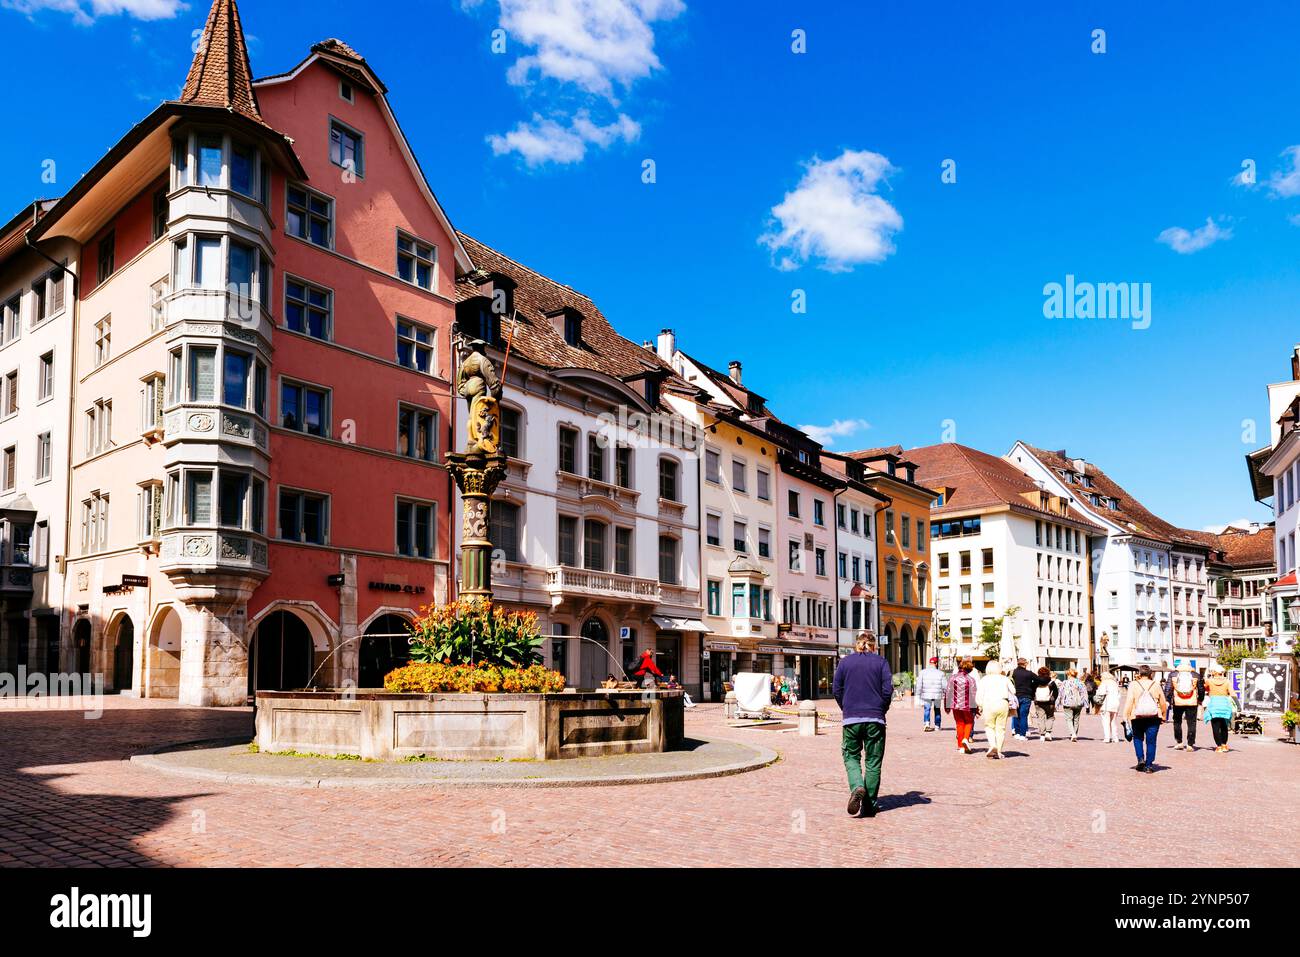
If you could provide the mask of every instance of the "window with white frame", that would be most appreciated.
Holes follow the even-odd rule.
[[[97,368],[111,357],[111,316],[106,316],[94,324],[94,337],[93,341],[94,355],[94,364]]]
[[[151,286],[150,295],[151,299],[150,308],[150,328],[152,332],[160,331],[166,325],[166,301],[170,288],[170,277],[163,277]]]
[[[36,480],[42,481],[50,478],[52,473],[52,448],[51,433],[47,431],[38,435],[36,442]]]
[[[108,543],[108,524],[109,494],[96,491],[91,493],[90,497],[82,502],[81,538],[82,552],[86,554],[92,553],[106,548]]]
[[[285,276],[285,325],[289,330],[327,341],[332,338],[332,313],[333,293],[326,288],[292,277]]]
[[[358,131],[336,120],[331,120],[330,131],[330,162],[359,177],[364,177],[364,136]]]
[[[20,295],[15,295],[5,303],[0,318],[0,345],[7,344],[18,337],[21,329],[21,311],[22,299]]]
[[[428,559],[434,557],[434,529],[436,506],[429,502],[398,500],[396,507],[396,538],[397,552],[402,555]]]
[[[282,427],[307,434],[324,437],[329,435],[329,390],[283,379],[281,386],[280,417]]]
[[[2,478],[4,491],[12,491],[16,486],[16,446],[9,446],[3,450],[3,474]]]
[[[431,373],[434,368],[434,330],[400,318],[397,322],[397,362],[401,365],[425,373]]]
[[[324,248],[334,248],[334,199],[301,185],[294,184],[286,187],[286,217],[285,233]]]
[[[397,451],[400,455],[425,461],[436,461],[436,441],[437,413],[432,411],[404,404],[399,404],[398,421],[398,440]]]
[[[328,540],[329,497],[321,494],[283,488],[279,492],[279,538],[304,543],[324,545]]]
[[[271,258],[258,246],[241,242],[225,235],[196,234],[178,239],[174,243],[172,287],[177,290],[196,289],[213,292],[226,291],[244,301],[260,303],[269,307],[271,290]]]
[[[227,189],[267,206],[269,202],[270,164],[257,149],[248,143],[219,131],[190,130],[186,135],[174,138],[172,152],[172,179],[175,190],[195,184],[208,189]]]
[[[14,370],[6,374],[3,385],[3,402],[1,416],[6,417],[16,414],[18,410],[18,370]]]
[[[165,377],[159,373],[154,373],[143,379],[143,387],[141,391],[141,432],[161,431],[163,427],[163,410],[165,403]]]
[[[148,542],[159,540],[162,525],[163,505],[163,482],[152,480],[140,484],[137,496],[137,517],[139,541]]]
[[[406,282],[427,290],[432,290],[434,286],[437,257],[436,248],[431,244],[399,231],[397,238],[397,276]]]

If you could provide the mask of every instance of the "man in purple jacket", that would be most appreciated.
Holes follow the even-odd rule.
[[[861,632],[855,642],[856,652],[841,659],[834,674],[833,693],[842,713],[842,753],[851,794],[847,810],[853,816],[874,817],[878,809],[877,803],[886,738],[886,714],[892,700],[892,675],[887,661],[877,653],[877,640],[871,632]],[[863,769],[863,757],[865,757],[865,780]]]

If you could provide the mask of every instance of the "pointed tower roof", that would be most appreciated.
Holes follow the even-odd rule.
[[[236,0],[214,0],[213,4],[188,76],[178,101],[182,103],[226,108],[264,124],[252,85],[252,73],[246,44]]]

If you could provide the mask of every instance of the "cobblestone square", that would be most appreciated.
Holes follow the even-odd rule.
[[[1289,866],[1294,843],[1290,815],[1300,794],[1295,747],[1278,741],[1274,725],[1262,741],[1233,738],[1230,753],[1175,751],[1169,728],[1162,729],[1157,775],[1137,775],[1130,745],[1100,743],[1098,718],[1085,718],[1082,740],[1018,743],[1002,762],[986,761],[979,729],[974,756],[957,753],[951,731],[922,733],[920,713],[901,700],[891,711],[880,815],[871,820],[849,819],[834,702],[819,702],[829,721],[815,739],[779,728],[728,728],[719,705],[703,704],[687,713],[687,736],[761,743],[781,754],[771,767],[729,777],[666,784],[544,789],[475,789],[336,790],[217,784],[169,777],[128,762],[129,756],[161,745],[253,733],[249,709],[203,710],[108,697],[102,717],[87,721],[79,711],[0,708],[0,864],[7,866],[624,866],[1086,866]]]

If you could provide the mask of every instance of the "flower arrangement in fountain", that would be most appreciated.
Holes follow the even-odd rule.
[[[423,607],[411,628],[410,663],[387,674],[384,688],[394,692],[440,693],[535,693],[563,691],[565,676],[542,666],[541,641],[536,613],[503,611],[490,603],[459,601],[448,605]]]

